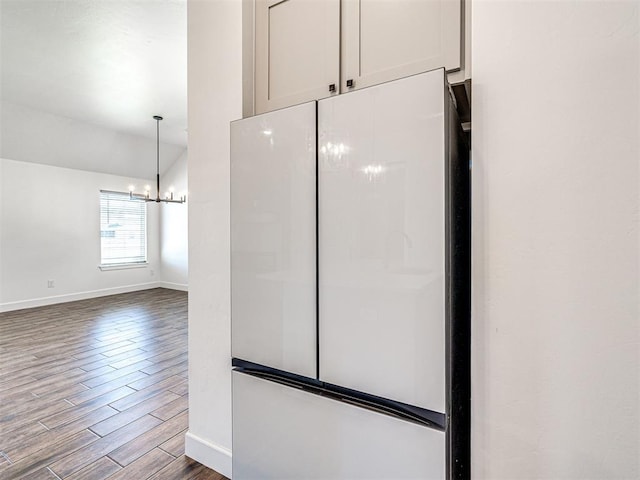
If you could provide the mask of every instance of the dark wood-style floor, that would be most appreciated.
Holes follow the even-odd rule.
[[[0,478],[5,479],[133,480],[224,479],[221,475],[184,456],[184,437],[188,424],[187,341],[187,293],[164,289],[150,290],[0,314]]]

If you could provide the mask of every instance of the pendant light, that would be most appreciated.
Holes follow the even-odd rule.
[[[156,153],[157,151],[156,174],[156,197],[152,198],[150,195],[150,187],[146,186],[144,194],[138,194],[133,192],[133,187],[129,187],[129,193],[130,199],[140,199],[148,202],[181,203],[186,203],[186,195],[181,195],[179,199],[174,199],[174,192],[172,191],[166,193],[164,198],[160,198],[160,184],[159,161],[159,122],[164,118],[161,116],[153,116],[153,119],[156,120],[157,146]]]

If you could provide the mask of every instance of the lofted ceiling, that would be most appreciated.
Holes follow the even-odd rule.
[[[0,31],[2,124],[2,157],[145,178],[155,174],[155,147],[156,125],[152,115],[162,115],[165,119],[160,124],[161,150],[161,170],[165,169],[177,159],[187,146],[187,59],[186,0],[0,0]]]

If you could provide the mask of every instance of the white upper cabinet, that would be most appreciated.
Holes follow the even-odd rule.
[[[373,85],[442,67],[451,73],[463,69],[462,27],[463,21],[463,0],[255,0],[255,113],[260,113]]]
[[[461,0],[342,0],[342,39],[341,92],[355,88],[361,88],[442,67],[449,71],[461,69]]]
[[[255,7],[255,90],[256,114],[328,96],[339,91],[340,19],[340,0],[257,0]]]

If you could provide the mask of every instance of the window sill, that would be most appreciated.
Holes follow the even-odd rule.
[[[146,268],[148,267],[148,263],[147,262],[143,263],[119,264],[98,265],[98,268],[102,271],[121,270],[125,269]]]

